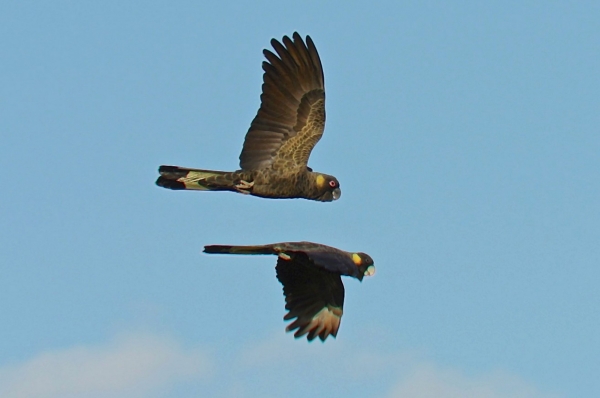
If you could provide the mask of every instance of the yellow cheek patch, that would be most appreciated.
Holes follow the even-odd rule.
[[[352,259],[356,266],[360,266],[362,263],[362,259],[358,254],[354,253],[353,255],[352,253]]]
[[[316,183],[319,188],[322,188],[325,183],[325,179],[322,175],[318,175],[316,179]]]

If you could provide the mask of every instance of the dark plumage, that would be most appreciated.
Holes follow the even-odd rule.
[[[364,253],[351,253],[328,246],[309,242],[283,242],[271,244],[252,246],[238,246],[210,245],[204,247],[204,253],[237,254],[273,254],[278,255],[276,270],[278,280],[282,283],[288,313],[284,316],[284,320],[294,320],[287,326],[286,331],[296,330],[294,336],[298,338],[306,335],[310,342],[318,336],[323,342],[330,335],[336,337],[343,312],[344,290],[341,275],[350,276],[362,281],[363,277],[373,275],[375,270],[372,258]]]
[[[275,53],[268,50],[262,51],[267,60],[262,65],[264,72],[260,107],[246,135],[240,158],[240,170],[232,172],[193,169],[174,166],[160,166],[156,184],[162,187],[177,190],[233,191],[268,198],[303,198],[320,201],[330,201],[338,199],[341,194],[338,180],[332,176],[312,171],[307,165],[310,153],[323,134],[325,122],[325,102],[324,77],[321,62],[313,41],[307,35],[305,43],[297,32],[291,38],[284,36],[281,43],[274,39],[270,40]]]

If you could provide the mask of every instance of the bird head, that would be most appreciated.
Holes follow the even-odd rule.
[[[340,185],[338,180],[334,176],[323,174],[318,173],[314,173],[316,176],[314,181],[317,189],[317,195],[316,200],[323,201],[327,202],[336,200],[340,198],[341,194]]]
[[[371,276],[375,274],[375,268],[373,259],[366,253],[359,252],[352,254],[352,259],[354,263],[357,267],[357,279],[361,280],[366,276]]]

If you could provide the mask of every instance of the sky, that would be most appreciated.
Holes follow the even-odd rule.
[[[0,6],[0,179],[0,320],[0,396],[11,398],[106,398],[338,396],[355,397],[542,398],[595,396],[600,390],[600,289],[600,184],[597,173],[600,168],[600,4],[590,1],[497,1],[247,2],[222,0],[197,2],[3,2]],[[309,167],[339,178],[343,197],[332,204],[301,200],[270,200],[224,192],[173,192],[154,186],[159,164],[235,171],[244,136],[258,108],[264,47],[295,31],[313,37],[325,70],[327,122],[324,136],[311,155]],[[212,256],[201,253],[206,244],[259,244],[304,240],[371,254],[378,272],[361,283],[347,277],[344,315],[337,338],[309,343],[284,332],[284,296],[275,276],[275,257]]]

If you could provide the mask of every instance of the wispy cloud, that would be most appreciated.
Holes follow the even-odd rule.
[[[339,395],[425,398],[557,398],[557,395],[542,391],[533,384],[510,372],[492,369],[469,375],[457,368],[439,366],[419,352],[383,350],[381,346],[349,345],[342,341],[333,341],[326,344],[307,344],[303,341],[292,341],[289,336],[278,333],[265,340],[251,345],[238,356],[238,374],[244,375],[244,369],[250,377],[237,377],[237,380],[245,380],[246,385],[236,384],[237,392],[261,390],[271,392],[274,385],[283,384],[287,386],[285,394],[292,397],[298,391],[300,397],[306,388],[306,376],[299,379],[290,375],[308,374],[312,384],[326,388],[331,385]],[[261,374],[261,380],[257,382],[256,374]],[[283,392],[279,390],[274,396]]]
[[[171,339],[147,334],[121,336],[108,344],[93,346],[79,346],[60,350],[44,352],[25,362],[0,368],[0,396],[7,398],[48,398],[81,397],[144,397],[153,396],[156,390],[162,390],[179,382],[201,379],[209,375],[212,369],[212,364],[206,354],[197,349],[186,349]]]
[[[213,361],[201,350],[183,346],[170,338],[147,334],[125,335],[103,345],[73,347],[62,350],[44,352],[26,362],[0,367],[0,398],[151,398],[169,396],[181,396],[181,388],[191,383],[202,388],[204,395],[229,397],[330,396],[356,396],[431,398],[553,398],[558,396],[544,392],[531,383],[510,372],[490,370],[469,374],[458,368],[440,366],[426,357],[422,352],[385,349],[386,345],[374,343],[357,345],[341,340],[309,344],[303,340],[297,341],[278,330],[265,339],[248,344],[245,348]]]
[[[404,397],[427,398],[545,398],[556,397],[558,396],[542,392],[529,383],[516,376],[505,372],[495,371],[477,376],[468,376],[456,369],[448,368],[442,368],[431,363],[415,364],[412,369],[400,376],[398,381],[389,394],[389,398]]]

